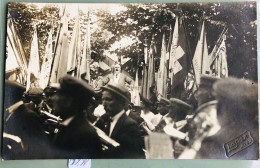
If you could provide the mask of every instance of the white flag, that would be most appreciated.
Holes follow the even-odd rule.
[[[165,34],[164,32],[162,40],[161,55],[160,64],[158,72],[157,84],[157,88],[158,96],[161,97],[166,97],[167,95],[167,75],[166,58],[166,45]]]
[[[38,87],[39,72],[40,68],[39,61],[38,41],[37,35],[37,31],[35,28],[33,38],[31,45],[30,56],[28,67],[28,73],[27,78],[26,91],[27,91],[32,87]]]
[[[196,47],[194,56],[192,61],[193,63],[194,71],[196,82],[199,86],[200,82],[200,76],[203,74],[210,74],[210,69],[208,51],[206,39],[205,28],[204,21],[201,30],[200,37]]]
[[[45,57],[44,55],[43,62],[41,67],[41,71],[39,84],[42,89],[44,89],[48,84],[50,76],[50,74],[52,63],[53,58],[52,53],[52,46],[53,48],[52,41],[52,30],[50,30],[47,43],[45,53]]]
[[[131,96],[131,102],[136,106],[140,106],[140,99],[139,90],[139,86],[138,81],[139,83],[138,78],[138,70],[136,70],[136,77],[133,90]]]

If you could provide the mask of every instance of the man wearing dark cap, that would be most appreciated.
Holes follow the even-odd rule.
[[[94,95],[94,91],[88,84],[83,81],[70,76],[66,76],[60,80],[60,88],[57,92],[57,97],[55,100],[54,105],[57,115],[59,115],[63,121],[61,124],[63,126],[55,139],[55,144],[61,152],[57,157],[66,158],[96,158],[100,157],[101,147],[101,143],[99,138],[95,130],[89,123],[84,116],[84,109],[88,108],[92,99]]]
[[[156,126],[154,130],[154,131],[159,132],[163,132],[163,129],[167,124],[165,120],[166,118],[169,114],[170,101],[167,99],[163,97],[161,97],[159,102],[157,104],[157,109],[158,113],[160,113],[162,115],[160,120],[158,124]]]
[[[170,98],[171,105],[170,106],[172,107],[170,107],[172,111],[171,112],[171,116],[175,124],[175,128],[179,130],[180,129],[188,122],[185,119],[186,117],[189,112],[193,107],[187,103],[179,99],[175,98]]]
[[[144,158],[144,153],[142,149],[144,146],[144,144],[137,122],[130,117],[126,115],[126,109],[127,109],[131,99],[131,96],[128,90],[123,86],[119,84],[111,83],[104,87],[103,86],[102,101],[103,105],[106,112],[107,113],[100,117],[103,119],[104,125],[99,126],[109,136],[120,144],[120,147],[110,148],[105,152],[105,158]]]

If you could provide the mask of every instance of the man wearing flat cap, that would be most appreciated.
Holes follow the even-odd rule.
[[[105,152],[105,158],[144,158],[144,153],[142,149],[144,146],[144,144],[137,122],[130,117],[126,115],[126,110],[130,102],[131,97],[129,92],[123,85],[111,83],[106,86],[102,87],[103,91],[102,96],[102,103],[106,112],[107,113],[100,117],[103,119],[104,124],[99,127],[109,136],[120,144],[120,147],[110,148]]]
[[[186,119],[185,119],[187,115],[189,112],[193,107],[187,103],[179,99],[175,98],[170,98],[171,106],[170,104],[171,112],[171,116],[175,124],[175,128],[179,130],[180,129],[187,123]]]
[[[90,104],[94,95],[94,91],[88,84],[83,81],[70,76],[66,76],[61,79],[60,84],[60,89],[57,90],[57,98],[55,99],[54,106],[57,115],[59,115],[63,121],[61,124],[63,126],[60,130],[55,139],[54,143],[58,148],[60,152],[57,157],[66,158],[96,158],[100,157],[101,147],[101,143],[99,138],[95,130],[89,123],[84,116],[84,109],[87,109]]]

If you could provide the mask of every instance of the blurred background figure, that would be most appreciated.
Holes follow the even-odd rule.
[[[94,91],[87,83],[83,81],[70,76],[66,76],[61,79],[60,88],[57,92],[57,98],[55,99],[54,106],[56,112],[64,121],[60,124],[63,126],[60,131],[56,136],[54,142],[55,146],[60,150],[60,154],[56,157],[63,158],[95,158],[100,157],[101,150],[101,143],[99,138],[95,130],[89,123],[85,117],[84,110],[88,108],[93,100]]]
[[[258,92],[257,83],[250,81],[246,81],[241,79],[231,78],[226,79],[222,79],[215,83],[213,87],[218,101],[217,110],[217,118],[220,126],[220,130],[212,136],[205,138],[202,142],[200,150],[198,151],[197,158],[205,157],[205,155],[210,158],[219,158],[246,159],[257,159],[259,155],[258,151],[259,147],[258,115]],[[238,143],[235,142],[235,145],[231,147],[228,143],[233,140],[233,144],[235,139],[237,140],[240,139]],[[224,150],[223,145],[226,145]],[[206,152],[208,151],[215,151],[213,152]],[[241,136],[243,139],[241,142]]]
[[[199,88],[195,94],[198,104],[198,106],[190,120],[188,120],[189,123],[187,124],[188,134],[188,142],[180,142],[182,143],[177,142],[176,144],[176,148],[182,148],[183,150],[187,147],[185,146],[181,146],[181,144],[189,145],[194,144],[199,139],[203,138],[205,137],[200,134],[205,134],[208,136],[214,135],[215,132],[219,130],[219,125],[217,119],[217,103],[216,98],[214,94],[213,88],[213,84],[220,78],[205,75],[201,76]],[[186,156],[183,158],[187,157],[189,157],[193,158],[196,152],[192,151],[190,153],[186,153],[190,156],[181,155],[180,157]],[[207,127],[209,122],[210,124],[210,128]]]
[[[158,123],[155,127],[154,131],[159,132],[163,132],[163,128],[166,126],[169,121],[167,117],[168,117],[169,113],[169,109],[171,102],[167,99],[162,97],[158,103],[157,101],[157,112],[161,115],[160,118],[159,122]]]
[[[42,101],[40,105],[40,110],[42,110],[49,113],[54,114],[55,114],[54,109],[54,100],[56,95],[57,89],[57,88],[49,86],[47,86],[43,91],[43,96]]]
[[[189,112],[194,108],[191,105],[179,99],[175,98],[170,98],[171,106],[170,108],[171,112],[170,114],[172,119],[174,123],[174,128],[178,130],[181,130],[187,123],[187,121],[186,116],[191,113]]]
[[[117,84],[123,85],[123,86],[127,85],[129,89],[131,88],[133,84],[133,80],[125,75],[126,74],[121,73],[122,69],[121,71],[121,66],[120,64],[116,62],[112,70],[112,74],[111,74],[108,76],[104,78],[104,84],[108,84],[110,82]]]
[[[141,97],[141,115],[140,115],[144,120],[147,127],[150,131],[154,131],[156,124],[157,126],[161,118],[161,115],[159,114],[155,114],[150,110],[154,108],[154,107],[153,103],[149,100],[143,97]]]
[[[218,102],[217,105],[216,121],[209,117],[207,117],[203,120],[201,120],[201,129],[197,129],[193,141],[189,142],[188,148],[181,154],[180,158],[201,158],[205,157],[210,158],[217,158],[221,159],[228,158],[237,159],[241,158],[250,159],[257,159],[258,157],[259,140],[258,123],[258,94],[257,83],[234,78],[227,78],[225,79],[221,79],[215,82],[213,86],[214,93]]]
[[[53,158],[53,153],[47,136],[45,133],[43,126],[43,122],[41,118],[40,118],[38,105],[40,104],[42,98],[42,94],[43,90],[39,88],[33,88],[23,94],[23,99],[19,105],[15,105],[8,108],[7,111],[9,111],[9,115],[5,121],[7,126],[5,130],[5,136],[2,142],[9,144],[11,148],[7,148],[3,147],[3,150],[8,150],[12,156],[12,158],[19,159],[25,159]],[[23,148],[15,152],[17,145],[14,145],[14,140]],[[8,155],[3,157],[8,158]],[[12,147],[14,151],[12,153]],[[44,151],[41,150],[44,149]]]

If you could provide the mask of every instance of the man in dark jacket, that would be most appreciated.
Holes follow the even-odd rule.
[[[111,83],[104,87],[102,87],[103,91],[102,96],[102,101],[105,111],[106,109],[106,114],[103,116],[101,116],[101,120],[103,119],[104,124],[99,126],[109,136],[120,144],[120,147],[110,148],[105,152],[105,158],[144,158],[144,151],[143,153],[144,142],[139,128],[137,122],[132,119],[131,117],[127,116],[125,110],[128,106],[131,98],[129,91],[125,87],[118,84],[113,84]]]
[[[101,142],[95,130],[84,117],[84,111],[89,105],[94,95],[94,91],[88,84],[83,81],[70,76],[65,76],[61,81],[60,88],[57,92],[57,98],[55,99],[54,106],[57,113],[63,119],[62,126],[63,126],[60,131],[55,138],[54,143],[58,148],[60,152],[58,157],[61,158],[98,158],[100,157],[101,149]]]

